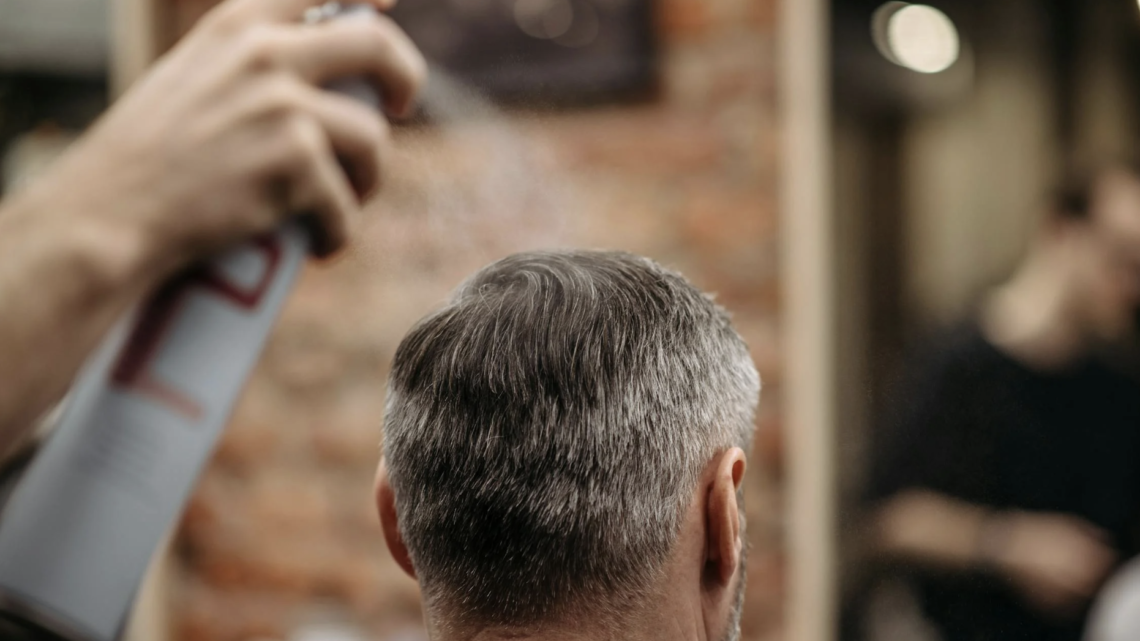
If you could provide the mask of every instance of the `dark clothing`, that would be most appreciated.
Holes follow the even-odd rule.
[[[952,332],[914,362],[896,395],[887,400],[891,410],[872,475],[872,499],[880,500],[905,489],[926,489],[991,508],[1066,513],[1080,517],[1110,532],[1123,558],[1136,552],[1134,529],[1140,515],[1140,389],[1132,380],[1091,359],[1058,372],[1046,373],[1030,369],[991,346],[973,325]],[[1084,621],[1055,621],[1025,606],[1011,588],[997,578],[981,575],[919,574],[915,580],[926,616],[943,632],[945,641],[1079,641]]]

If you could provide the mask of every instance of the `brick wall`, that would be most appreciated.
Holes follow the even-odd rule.
[[[489,261],[519,250],[556,246],[621,248],[648,255],[680,270],[732,310],[766,382],[748,490],[749,533],[752,543],[744,636],[753,641],[781,638],[784,558],[781,535],[779,305],[775,174],[778,165],[774,83],[774,0],[661,0],[658,13],[663,46],[663,88],[659,98],[641,104],[542,114],[517,112],[478,122],[456,122],[399,131],[400,159],[394,164],[385,194],[362,224],[359,243],[335,263],[308,270],[187,513],[177,538],[176,637],[183,641],[229,641],[282,637],[318,603],[333,604],[376,639],[421,639],[416,585],[398,571],[383,545],[372,504],[371,481],[378,457],[386,370],[398,341],[416,319],[433,309],[462,278]]]

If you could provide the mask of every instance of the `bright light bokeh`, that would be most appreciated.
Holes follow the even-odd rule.
[[[948,16],[934,7],[896,2],[884,7],[890,14],[881,26],[885,33],[876,35],[884,54],[895,63],[921,73],[932,74],[941,72],[953,66],[961,55],[961,44],[958,31]]]

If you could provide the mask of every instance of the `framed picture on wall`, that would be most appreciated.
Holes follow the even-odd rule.
[[[539,99],[545,101],[599,101],[610,97],[643,93],[652,88],[655,79],[656,53],[650,0],[418,0],[400,3],[392,14],[432,61],[459,79],[486,91],[495,98],[514,100]]]

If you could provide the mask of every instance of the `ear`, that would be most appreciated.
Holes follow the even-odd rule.
[[[374,489],[375,497],[386,544],[397,563],[410,577],[416,578],[415,570],[409,553],[400,533],[394,493],[391,485],[386,466],[386,462],[382,459],[377,470]]]
[[[714,462],[715,475],[709,487],[707,506],[707,529],[706,576],[724,588],[729,588],[738,569],[744,547],[738,492],[742,485],[746,469],[746,454],[739,448],[732,448],[719,456]]]

